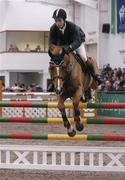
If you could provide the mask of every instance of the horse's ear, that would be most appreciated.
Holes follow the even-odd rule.
[[[66,64],[64,60],[60,63],[59,67],[60,66],[63,66],[61,67],[66,68]]]
[[[52,45],[49,45],[49,49],[52,50],[53,50],[55,45],[54,44],[50,44]]]
[[[51,61],[49,63],[50,67],[54,67],[55,65],[55,63]]]

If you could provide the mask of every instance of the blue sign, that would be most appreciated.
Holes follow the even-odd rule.
[[[120,32],[125,32],[125,0],[117,0],[117,30],[118,34]]]

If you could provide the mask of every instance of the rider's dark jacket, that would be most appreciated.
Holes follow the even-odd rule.
[[[71,22],[67,21],[66,22],[66,27],[63,35],[62,31],[57,27],[56,23],[53,24],[50,29],[49,38],[49,45],[53,44],[58,45],[69,45],[73,48],[71,49],[74,50],[78,48],[81,44],[83,42],[85,42],[85,34],[80,27]]]

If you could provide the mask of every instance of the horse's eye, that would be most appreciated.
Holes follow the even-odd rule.
[[[64,63],[62,66],[63,69],[66,69],[66,65]]]
[[[54,68],[54,66],[50,66],[49,69],[49,70],[53,70]]]

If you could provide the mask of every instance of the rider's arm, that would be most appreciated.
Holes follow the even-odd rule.
[[[49,43],[48,41],[49,46],[52,44],[56,44],[55,40],[56,42],[56,40],[54,27],[53,26],[50,28],[49,37]]]
[[[70,47],[73,49],[71,50],[76,50],[81,44],[81,43],[85,41],[85,35],[83,31],[77,26],[76,25],[75,30],[73,37],[73,43],[70,44]]]

